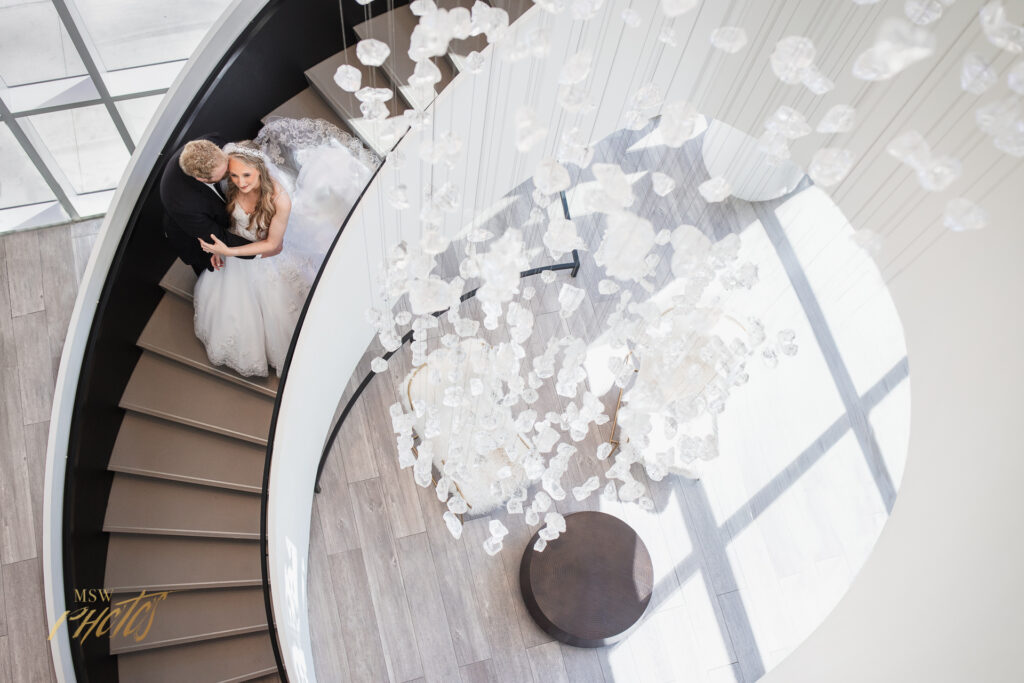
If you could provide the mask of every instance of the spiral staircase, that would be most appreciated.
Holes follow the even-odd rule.
[[[142,641],[118,632],[110,638],[110,653],[116,656],[120,681],[280,681],[272,647],[262,588],[260,554],[260,501],[267,442],[278,385],[278,378],[246,378],[211,364],[193,332],[192,293],[196,278],[191,269],[176,261],[161,279],[162,298],[136,342],[141,354],[118,404],[124,413],[107,469],[114,474],[102,530],[109,534],[104,585],[111,593],[112,603],[146,593],[171,591],[158,606],[150,629]],[[334,85],[333,73],[343,62],[361,69],[364,85],[395,88],[397,96],[388,104],[395,115],[408,104],[404,87],[414,67],[406,53],[416,18],[407,7],[400,7],[353,27],[359,38],[377,38],[392,45],[392,53],[380,68],[365,67],[356,58],[354,45],[305,71],[309,86],[266,115],[264,121],[273,116],[323,118],[354,134],[378,153],[387,152],[374,123],[362,119],[357,98]],[[434,59],[442,75],[438,91],[453,79],[466,54],[486,46],[482,35],[453,43],[448,57]],[[491,4],[506,9],[513,21],[528,8],[529,0],[497,0]],[[471,6],[471,0],[440,0],[439,7]]]

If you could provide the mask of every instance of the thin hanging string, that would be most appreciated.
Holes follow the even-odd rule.
[[[350,65],[350,56],[348,52],[348,43],[347,45],[348,31],[345,21],[345,13],[343,4],[339,2],[339,9],[341,24],[341,33],[343,48],[343,54],[346,65]]]
[[[937,71],[942,67],[941,73],[945,75],[950,73],[949,67],[943,64],[951,54],[950,50],[932,63],[924,77],[919,79],[917,85],[898,110],[892,117],[892,121],[896,120],[903,114],[929,81],[935,76]],[[861,176],[862,166],[866,160],[876,158],[872,156],[882,153],[877,150],[885,144],[879,135],[857,161],[847,177],[849,178]],[[972,26],[976,26],[971,15],[951,45],[955,46]],[[888,94],[889,88],[875,88],[875,99],[880,100]],[[891,180],[891,176],[879,181],[879,187],[886,187]],[[845,196],[845,191],[840,191],[837,198],[840,202]],[[933,92],[936,87],[934,82],[929,92]],[[884,133],[890,133],[887,129]]]
[[[768,96],[763,99],[754,121],[763,121],[767,119],[769,110],[773,107],[778,108],[778,101],[792,95],[793,89],[797,89],[795,97],[799,98],[804,89],[801,85],[784,84],[772,75],[768,74],[771,84],[771,89]],[[728,170],[730,176],[735,176],[738,170],[743,170],[745,180],[755,176],[755,174],[760,173],[760,182],[758,186],[758,192],[762,192],[773,177],[771,173],[759,168],[748,165],[743,169],[737,169],[737,165],[746,161],[738,155],[734,155],[729,161]],[[817,23],[823,15],[823,11],[819,9],[814,15],[810,24],[804,32],[815,36],[815,28]],[[763,61],[759,73],[758,84],[764,78],[767,61]],[[781,17],[785,8],[785,4],[776,16],[776,20]],[[706,211],[711,207],[707,207],[701,215],[701,220],[705,218]],[[767,43],[768,35],[763,42]],[[797,12],[794,7],[794,13],[790,18]]]
[[[889,269],[898,261],[901,256],[909,250],[925,235],[935,227],[935,223],[928,221],[923,229],[880,269],[884,272]],[[964,194],[971,194],[975,187],[984,179],[993,176],[992,172],[1005,158],[1000,153],[986,169],[984,173],[978,176],[973,183],[969,186]],[[985,193],[986,196],[992,192],[1006,177],[1001,177],[1000,180],[995,182]],[[940,232],[944,233],[949,231],[939,222]],[[919,199],[919,204],[924,202],[927,197]]]
[[[756,59],[760,62],[757,67],[751,66],[744,69],[741,75],[742,81],[735,84],[730,91],[727,99],[720,108],[721,115],[718,117],[722,120],[736,120],[733,110],[738,100],[755,91],[753,86],[762,81],[769,62],[765,57],[768,52],[766,48],[769,38],[776,34],[776,27],[787,4],[785,3],[771,5],[775,15],[770,22],[764,21],[765,30],[759,46],[755,51],[752,47],[747,56],[752,60]],[[775,82],[770,93],[773,97],[779,84]],[[747,83],[757,70],[752,84]],[[778,32],[781,33],[781,27]]]
[[[932,80],[936,75],[945,76],[949,73],[948,68],[943,68],[943,62],[952,54],[951,50],[933,63],[926,74],[919,81],[900,107],[892,116],[888,126],[884,128],[855,163],[847,178],[858,177],[864,174],[859,172],[864,168],[864,164],[875,159],[884,152],[884,148],[893,136],[892,128],[905,112],[911,113],[917,109],[910,106],[919,98],[924,100],[933,93],[942,82],[942,78]],[[891,187],[893,176],[899,169],[892,172],[878,184],[880,188]],[[971,26],[969,22],[960,32],[954,42],[959,42]],[[892,88],[878,88],[880,97],[890,92]],[[837,200],[842,201],[846,194],[842,192],[837,192]],[[964,101],[962,91],[956,102]],[[861,215],[856,215],[850,218],[859,220]],[[931,79],[931,88],[924,88]],[[888,194],[892,195],[892,189]]]
[[[865,295],[863,301],[848,314],[849,319],[858,313],[866,304],[872,300],[879,290],[887,290],[891,283],[910,268],[950,232],[947,228],[937,232],[930,242],[907,263],[894,273],[887,277],[883,276],[881,283],[874,288],[869,295]],[[985,198],[1005,183],[1010,182],[1018,183],[1019,179],[1009,173],[999,175],[999,180],[982,195],[981,199]],[[840,301],[854,291],[861,278],[857,278],[835,300]],[[1000,157],[987,169],[986,174],[991,173],[1000,162],[1005,161],[1006,157]],[[981,182],[981,175],[976,182]],[[929,227],[932,227],[932,223],[928,223]],[[1011,164],[1016,165],[1011,159]]]
[[[866,94],[868,90],[868,86],[866,86],[862,89],[862,93]],[[654,57],[650,56],[648,58],[648,64],[650,64],[650,60]],[[971,141],[969,140],[964,143],[968,145]],[[655,64],[655,68],[657,68],[658,61],[656,61]],[[661,47],[661,52],[663,52],[665,48]],[[488,164],[488,171],[490,170],[490,166]],[[595,117],[595,127],[596,125],[596,115]],[[650,27],[649,25],[648,33],[649,33]],[[684,60],[680,59],[680,63]],[[476,208],[474,202],[474,209]],[[620,35],[620,41],[621,39],[621,33]],[[492,65],[492,70],[493,68],[493,63]],[[678,64],[677,66],[677,71],[678,69]],[[961,119],[963,115],[962,113],[961,117]],[[954,125],[956,124],[950,124],[952,125],[950,126]],[[934,126],[931,128],[934,129]],[[660,61],[660,57],[659,55],[659,59]],[[638,61],[639,63],[639,59],[638,57]],[[820,104],[821,100],[819,100]],[[920,85],[919,88],[917,89],[920,89]],[[488,101],[490,101],[489,98]],[[642,58],[642,53],[641,56]],[[475,210],[474,213],[475,215]]]
[[[865,88],[863,88],[862,91],[867,89]],[[820,100],[819,99],[819,101],[820,101]]]
[[[926,91],[922,91],[930,76],[934,75],[941,64],[949,55],[948,53],[933,65],[925,79],[923,79],[893,117],[893,120],[910,105],[919,94],[923,92],[920,99],[926,99],[928,95],[932,94],[941,82],[933,82],[931,88]],[[818,255],[822,254],[840,234],[846,234],[841,230],[837,230],[832,239],[819,249],[817,253],[809,262],[804,264],[805,269],[816,260]],[[860,214],[869,207],[865,206],[857,211],[849,221],[855,225],[859,224]],[[870,147],[873,148],[877,146],[883,136],[887,135],[891,126],[885,128]],[[887,205],[883,200],[872,204],[872,216],[876,213],[879,207]],[[847,183],[855,174],[852,170],[840,187],[850,187]],[[839,201],[837,192],[833,190],[832,194],[834,201]],[[960,33],[956,40],[961,39],[970,23]],[[858,162],[862,161],[870,155],[866,154],[859,158]],[[899,169],[890,173],[890,179]],[[890,189],[889,196],[897,190]],[[932,125],[931,132],[938,123]],[[894,186],[890,181],[889,186]]]
[[[392,97],[391,104],[388,105],[389,114],[393,111],[398,112],[400,107],[399,94],[399,85],[397,81],[398,66],[400,62],[401,56],[393,54],[389,56],[394,66],[394,70],[396,74],[396,78],[390,79],[391,83]],[[394,0],[387,0],[388,15],[387,26],[391,46],[396,46],[395,35],[395,5]],[[410,11],[406,5],[401,11]]]
[[[752,58],[761,53],[782,14],[784,7],[779,7],[772,21],[769,30],[765,32],[763,37],[759,33],[744,56],[743,67]],[[795,109],[799,109],[801,98],[805,96],[804,88],[799,86],[789,86],[774,80],[769,96],[764,99],[757,119],[762,119],[766,114],[766,110],[777,101],[780,88],[784,89],[795,87],[800,88],[796,96],[798,100],[795,104]],[[818,26],[822,19],[824,13],[820,11],[815,14],[811,24],[804,33],[814,36],[819,32]],[[702,203],[701,212],[696,222],[701,223],[706,217],[712,207],[707,203]],[[770,173],[762,173],[759,189],[763,190],[770,179]],[[734,157],[729,163],[729,169],[733,170],[740,160]],[[763,61],[758,77],[759,84],[764,77],[765,69]],[[823,54],[815,59],[817,65],[821,65],[825,58]],[[758,170],[747,168],[745,177]],[[702,83],[698,80],[693,89],[698,89]],[[719,66],[726,61],[727,57],[722,57],[719,62]],[[745,78],[749,78],[750,68],[744,72]],[[695,195],[691,195],[691,204],[697,200]],[[733,102],[737,92],[733,91]],[[754,47],[760,43],[761,49]],[[767,22],[760,26],[769,26]]]
[[[488,63],[488,73],[483,112],[484,120],[484,136],[481,141],[485,150],[490,151],[491,146],[486,144],[487,122],[492,121],[492,89],[495,84],[495,64],[498,60],[498,44],[488,45],[490,52]],[[479,212],[481,180],[484,171],[485,155],[482,153],[477,155],[476,173],[471,176],[476,180],[474,184],[474,195],[472,205],[473,209],[470,215],[470,221],[474,221]],[[475,247],[471,241],[468,245],[468,250],[475,251]],[[462,153],[468,156],[468,149]]]
[[[597,106],[593,114],[593,123],[591,127],[590,132],[585,140],[585,144],[590,145],[594,143],[593,139],[596,129],[598,118],[603,107],[605,94],[607,93],[608,88],[602,88],[600,98]],[[625,34],[630,28],[623,23],[619,28],[619,33],[613,53],[611,64],[615,64],[619,57],[623,38]],[[593,82],[589,80],[587,88],[589,92]],[[645,44],[651,27],[649,23],[647,35],[645,35]],[[627,4],[627,9],[632,8],[632,0]],[[611,15],[610,3],[606,12]]]
[[[473,188],[473,208],[469,218],[471,224],[475,222],[480,210],[481,190],[484,186],[484,178],[487,174],[494,151],[495,144],[488,144],[488,123],[494,121],[494,113],[497,108],[496,93],[495,88],[498,88],[497,93],[502,93],[498,82],[499,78],[495,72],[502,73],[502,68],[499,64],[500,46],[498,41],[491,43],[487,40],[487,46],[484,50],[489,49],[489,56],[487,60],[487,88],[484,94],[480,142],[483,148],[482,153],[474,157],[476,172],[472,174],[468,172],[470,162],[468,149],[464,152],[467,160],[467,176],[472,176],[475,180]],[[466,247],[466,254],[476,254],[476,243],[467,240]],[[475,105],[472,111],[476,110]]]
[[[666,98],[673,92],[674,82],[686,57],[686,53],[692,43],[694,33],[704,7],[703,4],[695,16],[684,44],[677,59],[676,65],[665,91]],[[661,60],[668,49],[666,44],[662,43],[647,59],[648,66],[644,71],[645,77],[644,82],[653,81],[660,65]],[[672,156],[680,153],[680,151],[664,146],[658,168],[664,168]],[[615,305],[615,299],[611,298],[604,301],[594,302],[595,312],[600,315],[606,314],[608,307]],[[648,184],[645,190],[640,190],[640,203],[635,205],[645,205],[649,201],[653,186]],[[706,68],[709,59],[708,53],[705,53],[704,64]],[[734,0],[730,0],[730,12],[735,8]],[[644,58],[642,53],[638,57],[638,62]],[[622,109],[618,118],[622,120]],[[653,20],[648,26],[653,26]]]
[[[537,59],[531,55],[528,75],[526,101],[520,104],[526,107],[535,115],[543,92],[542,84],[546,79],[538,72]],[[519,197],[502,210],[501,217],[506,226],[511,223],[510,217],[516,215],[521,209],[521,205],[531,206],[531,215],[534,202],[531,195]],[[517,148],[513,155],[513,163],[511,176],[513,184],[519,180],[531,151],[519,152]],[[553,20],[549,12],[540,12],[540,18],[537,29],[549,42],[548,51],[550,51],[550,37]],[[515,103],[507,102],[511,96],[510,90],[505,92],[506,102],[504,108],[507,111],[519,110]],[[556,134],[549,126],[543,144],[551,142]],[[552,143],[552,150],[548,156],[556,156],[556,146]],[[566,42],[566,55],[571,44],[571,40]],[[496,198],[497,192],[492,190],[491,196]],[[553,87],[558,88],[557,79]],[[529,178],[523,183],[532,182]],[[569,31],[575,30],[575,24]],[[555,108],[560,108],[556,101]],[[517,125],[514,120],[512,125]],[[517,138],[517,133],[512,136]],[[577,50],[579,44],[577,39]]]
[[[468,171],[463,174],[463,180],[461,196],[461,205],[459,217],[459,224],[460,228],[468,224],[472,221],[475,214],[471,213],[467,216],[467,209],[472,206],[475,212],[475,206],[468,201],[468,185],[471,175]],[[477,85],[479,80],[474,73],[472,76],[472,97],[471,101],[477,102]],[[469,134],[472,135],[476,129],[474,108],[470,108],[470,122],[468,128]],[[454,107],[451,108],[454,116]]]
[[[640,71],[640,66],[650,41],[650,37],[651,29],[656,25],[657,21],[653,18],[648,22],[644,40],[640,43],[641,49],[637,56],[633,71],[629,81],[621,85],[621,89],[628,94],[623,99],[616,117],[617,124],[622,121],[624,112],[629,103],[633,93],[636,91],[637,75]],[[591,134],[591,139],[596,128],[599,113],[595,110],[594,115],[594,128]],[[661,18],[661,25],[664,26],[664,17],[655,9],[655,17]],[[620,42],[616,48],[615,58],[619,57]],[[628,30],[629,27],[624,26],[622,30]],[[602,94],[602,104],[603,102],[603,92]]]
[[[696,193],[689,193],[686,205],[680,216],[691,221],[697,225],[705,224],[709,212],[714,210],[711,203],[706,201]],[[696,93],[701,84],[699,78],[691,85],[686,100],[692,102],[696,97]],[[716,77],[721,70],[726,68],[726,59],[723,57],[717,61]],[[719,51],[711,46],[705,46],[706,64],[711,55]],[[728,171],[733,169],[740,160],[734,158],[729,161]],[[695,170],[692,164],[687,178],[692,179],[695,174]],[[695,109],[700,110],[706,109],[705,106],[697,105]],[[783,9],[779,8],[775,18],[777,19]],[[767,42],[768,34],[762,39],[763,43]],[[673,154],[667,147],[666,155]],[[748,54],[756,54],[756,51],[752,49]],[[744,55],[743,64],[748,56]],[[773,84],[774,89],[778,84]],[[680,63],[684,60],[680,58]]]
[[[557,141],[560,137],[566,109],[558,103],[556,94],[556,102],[553,114],[556,118],[554,126],[549,124],[548,133],[544,142],[545,150],[549,150],[545,156],[552,157],[556,155]],[[566,63],[570,59],[570,49],[574,55],[580,52],[586,27],[585,24],[590,22],[574,22],[570,28],[569,38],[566,42],[562,64]],[[561,88],[556,79],[555,87],[556,91]],[[575,43],[572,39],[573,33],[577,33]],[[595,70],[595,65],[592,61],[591,72]],[[569,88],[577,86],[563,86]],[[584,24],[582,27],[577,24]]]
[[[379,67],[368,67],[370,72],[371,82],[371,86],[376,88],[376,75],[377,77],[376,69]],[[363,6],[364,23],[369,21],[370,17],[369,12],[369,8],[368,4]]]
[[[708,213],[711,209],[710,205],[697,193],[691,195],[681,216],[689,216],[697,226],[703,224]],[[757,50],[751,48],[744,57],[744,66],[748,59],[755,59],[763,50],[785,8],[784,4],[774,9],[776,14],[769,25],[767,21],[761,24],[767,28],[762,37],[759,32],[760,46]],[[731,109],[731,102],[735,101],[739,94],[741,87],[737,84],[730,96],[730,104],[724,105],[719,120],[731,119],[727,112]],[[743,70],[743,79],[748,78],[753,69],[749,67]],[[773,98],[779,83],[773,83],[769,99]],[[758,75],[758,83],[763,75],[765,66],[763,60]],[[697,174],[697,168],[691,164],[689,178]],[[724,60],[719,62],[718,70],[724,68]],[[730,161],[730,170],[738,160],[734,159]],[[695,94],[697,86],[696,82],[690,92]],[[695,96],[691,93],[690,100]],[[713,51],[715,48],[706,48]],[[697,105],[699,109],[705,108]]]
[[[884,197],[876,197],[877,201],[866,203],[848,219],[853,226],[871,226],[879,210],[890,209],[893,217],[901,213],[905,215],[923,202],[929,196],[919,193],[911,196],[894,209],[887,200],[903,187],[907,181],[917,179],[914,173],[907,174],[904,166],[901,164],[886,177],[888,191]],[[901,106],[892,120],[909,107],[916,99],[926,101],[942,83],[942,78],[947,72],[938,70],[942,61],[952,53],[948,53],[945,57],[934,64],[929,73]],[[819,255],[825,252],[843,231],[837,231],[831,240],[821,247],[804,267],[808,267],[814,263]],[[886,236],[893,234],[903,222],[891,219],[882,223],[893,226],[879,234]],[[969,98],[965,100],[965,93],[961,93],[954,104],[954,108],[966,101],[968,108],[957,120],[961,119],[969,111],[972,103]],[[891,137],[892,122],[878,135],[872,147],[876,146],[883,137]],[[942,124],[946,116],[931,125],[927,130],[926,139],[932,138],[932,134],[937,127]],[[973,131],[968,130],[967,140],[958,147],[958,152],[972,142]],[[924,90],[924,85],[932,76],[941,76],[933,81],[930,88]],[[902,172],[904,177],[897,183],[892,182],[893,177]],[[959,34],[956,41],[960,40],[970,26],[970,22]],[[846,181],[853,175],[852,171],[842,183],[848,187]],[[836,193],[831,193],[835,202],[841,201],[836,198]],[[936,139],[945,139],[949,136],[946,134]],[[864,211],[871,211],[865,219]],[[948,132],[957,124],[955,120]]]
[[[653,83],[662,58],[669,48],[660,38],[648,53],[643,48],[637,56],[632,78],[628,90],[629,96],[623,99],[618,112],[617,121],[622,121],[627,107],[633,104],[632,100],[639,88],[637,74],[640,74],[640,84]],[[681,49],[673,76],[677,73],[692,40],[695,28],[703,8],[703,4],[693,20],[686,40]],[[615,305],[615,299],[611,297],[603,301],[594,301],[593,306],[597,315],[605,315],[609,306]],[[634,190],[634,195],[639,194],[640,203],[634,200],[634,207],[645,206],[652,190],[649,185],[646,190]],[[675,30],[675,20],[667,20],[655,10],[655,17],[661,17],[662,33]],[[673,150],[665,147],[659,168],[663,168]],[[656,24],[656,20],[653,16],[648,25],[647,37]],[[638,284],[631,284],[625,287],[635,292],[641,286]],[[594,116],[595,127],[600,113],[599,109]],[[666,88],[665,96],[672,91]],[[623,34],[629,27],[622,27]],[[645,38],[644,45],[649,44]],[[625,153],[625,149],[619,151]]]
[[[610,2],[608,7],[602,12],[601,21],[596,44],[598,48],[606,43],[613,13]],[[593,147],[593,135],[597,120],[601,110],[607,88],[602,88],[599,102],[593,112],[593,123],[586,138],[576,140],[585,147]],[[586,119],[586,111],[580,110],[572,117],[572,127],[579,132],[585,125]],[[577,167],[575,171],[570,175],[572,186],[578,184],[586,171],[585,168]],[[596,78],[597,69],[593,68],[586,80],[585,90],[588,94],[593,91],[593,83]],[[614,67],[623,32],[620,28],[619,37],[610,64]],[[556,139],[553,135],[551,139],[556,158],[561,141],[561,135]],[[631,5],[633,0],[627,0],[627,10]]]
[[[528,107],[531,112],[535,112],[539,95],[541,91],[540,83],[542,79],[537,71],[537,59],[530,57],[527,79],[528,87],[525,101],[522,105]],[[518,148],[513,158],[511,177],[513,183],[520,178],[524,169],[526,153],[519,153]],[[519,205],[524,201],[522,197],[517,195],[516,199],[503,209],[501,213],[501,219],[507,225],[511,224],[511,218],[519,209]],[[512,104],[508,102],[510,95],[506,93],[506,110],[512,110]],[[544,31],[544,26],[540,25],[537,30]],[[514,124],[518,130],[518,121],[514,119]],[[546,11],[541,18],[547,19]]]
[[[944,227],[907,263],[885,280],[887,285],[912,266],[940,240],[951,232],[949,229]],[[983,201],[990,196],[1002,185],[1009,182],[1019,182],[1010,172],[1003,174],[994,174],[1001,179],[982,194],[978,198],[979,203]],[[1000,162],[1006,161],[1006,157],[1000,157],[992,163],[985,173],[990,174]],[[1010,164],[1016,165],[1011,159]],[[1015,170],[1011,168],[1007,171]],[[891,266],[895,259],[889,265]]]

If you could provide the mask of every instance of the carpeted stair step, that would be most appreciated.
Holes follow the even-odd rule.
[[[141,414],[128,412],[123,419],[108,466],[111,471],[257,493],[261,491],[263,471],[266,456],[265,449],[257,445]]]
[[[107,505],[103,530],[112,533],[130,533],[173,536],[193,536],[258,540],[260,520],[260,496],[257,494],[118,473],[114,477]]]

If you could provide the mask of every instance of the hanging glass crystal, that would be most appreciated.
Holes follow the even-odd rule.
[[[737,53],[745,47],[748,41],[747,33],[742,27],[732,26],[723,26],[713,30],[710,35],[710,41],[713,47],[727,53],[732,54]]]
[[[365,39],[358,42],[355,50],[357,57],[362,64],[369,66],[381,66],[390,54],[391,50],[387,44],[375,39]]]
[[[814,155],[807,173],[816,184],[825,187],[833,186],[843,180],[852,168],[855,158],[853,152],[847,149],[835,148],[824,148],[817,151]]]
[[[988,216],[984,209],[964,197],[956,197],[947,203],[943,219],[944,226],[954,232],[972,231],[984,228],[988,222]]]
[[[967,92],[978,95],[982,94],[998,82],[998,76],[982,56],[972,51],[965,56],[961,72],[961,87]]]
[[[335,83],[343,90],[354,93],[360,89],[361,81],[361,73],[356,67],[346,64],[338,67],[335,73],[334,78]]]
[[[815,130],[820,133],[833,134],[849,132],[854,128],[856,121],[856,110],[852,107],[848,105],[839,104],[831,107],[822,118]]]
[[[790,84],[797,84],[802,82],[808,69],[812,66],[816,53],[813,42],[808,38],[800,36],[789,36],[779,40],[770,58],[771,69],[782,82]]]
[[[890,18],[885,20],[879,30],[874,44],[857,58],[853,66],[853,75],[861,80],[878,81],[890,79],[913,64],[931,56],[935,49],[935,36],[928,30],[897,18]]]

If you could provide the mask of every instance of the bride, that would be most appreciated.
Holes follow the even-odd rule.
[[[209,242],[199,239],[204,251],[222,257],[222,269],[202,272],[195,287],[195,334],[204,343],[211,363],[229,366],[243,376],[266,376],[270,366],[280,375],[294,329],[308,293],[334,237],[379,160],[348,135],[326,121],[310,119],[277,119],[267,124],[254,141],[228,144],[224,149],[228,159],[227,209],[231,219],[231,232],[252,241],[248,244],[231,248],[212,234]],[[256,256],[251,259],[233,258],[241,256]]]

